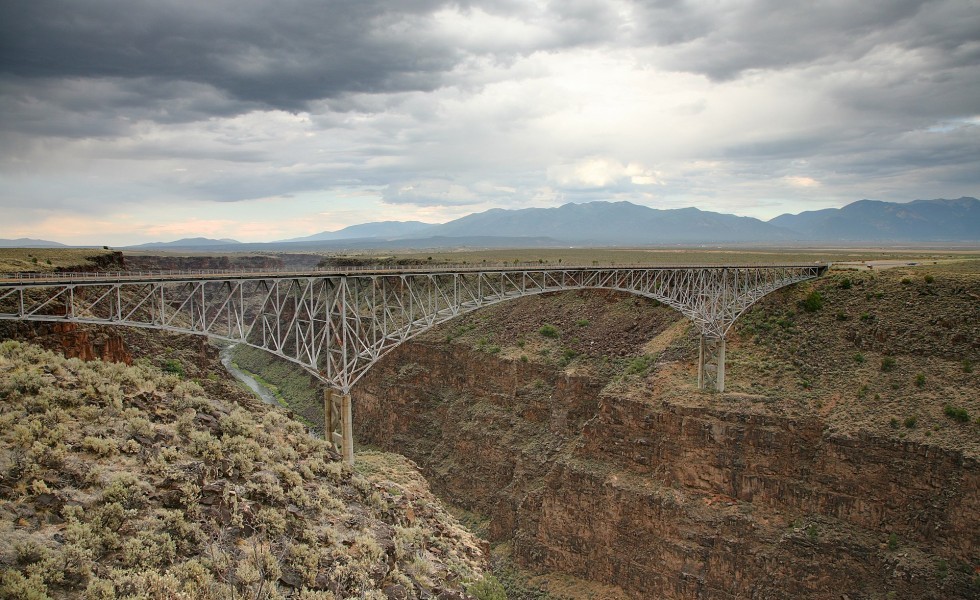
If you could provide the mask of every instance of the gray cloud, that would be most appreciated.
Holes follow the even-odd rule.
[[[300,109],[310,100],[351,92],[389,92],[410,89],[432,89],[440,84],[442,74],[459,59],[453,50],[415,35],[422,18],[442,3],[433,1],[394,2],[295,0],[277,3],[231,0],[202,3],[184,0],[166,0],[150,3],[121,3],[110,0],[92,0],[81,3],[64,0],[39,0],[30,2],[3,3],[0,9],[0,54],[5,74],[34,78],[129,78],[186,81],[215,87],[239,101],[260,103],[275,108]]]
[[[888,199],[974,193],[980,182],[980,16],[975,0],[789,3],[779,0],[722,3],[675,0],[529,2],[522,0],[245,0],[126,2],[115,0],[0,2],[0,177],[3,207],[112,212],[114,204],[131,206],[175,198],[222,202],[301,196],[365,186],[384,210],[477,208],[625,198],[665,206],[704,200],[739,207],[785,197],[834,203],[876,194]]]
[[[638,21],[634,37],[640,41],[671,47],[672,51],[664,63],[671,68],[700,73],[718,80],[732,79],[751,69],[782,69],[800,65],[858,60],[876,47],[886,45],[909,49],[936,48],[947,54],[976,42],[979,25],[975,3],[970,0],[939,2],[932,0],[907,0],[857,3],[840,1],[798,4],[775,0],[732,3],[722,8],[690,2],[663,0],[637,4]],[[938,59],[942,63],[960,60],[952,55]]]

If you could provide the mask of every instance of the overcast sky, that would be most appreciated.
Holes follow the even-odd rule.
[[[628,1],[247,0],[0,0],[0,236],[115,245],[198,236],[267,242],[377,220],[443,221],[490,208],[546,207],[595,200],[625,200],[657,208],[691,207],[768,219],[782,213],[838,206],[863,198],[895,201],[980,194],[980,0]]]

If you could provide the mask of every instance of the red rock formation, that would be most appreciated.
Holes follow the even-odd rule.
[[[50,326],[50,335],[58,339],[63,353],[68,357],[76,357],[86,360],[100,359],[107,362],[118,362],[130,365],[133,359],[126,346],[122,337],[117,334],[105,333],[94,335],[89,330],[79,329],[78,325],[73,323],[57,323]]]

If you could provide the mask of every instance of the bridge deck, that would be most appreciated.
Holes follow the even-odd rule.
[[[698,269],[705,270],[785,268],[818,268],[825,271],[829,264],[820,262],[809,264],[794,263],[705,265],[689,264],[657,265],[635,264],[561,265],[530,263],[441,265],[435,266],[411,266],[392,268],[380,268],[372,266],[298,270],[155,270],[97,272],[30,272],[0,273],[0,286],[41,284],[114,283],[138,281],[151,282],[209,280],[286,279],[305,277],[365,276],[385,276],[431,274],[442,274],[449,275],[467,273],[502,272],[514,273],[527,272],[547,272],[624,271],[661,271]]]
[[[425,265],[391,268],[363,267],[303,270],[258,270],[151,271],[98,273],[28,273],[0,275],[0,319],[91,323],[152,328],[200,335],[254,346],[302,366],[342,395],[340,404],[327,410],[331,424],[342,429],[344,456],[352,461],[350,390],[362,375],[391,349],[429,328],[481,307],[528,295],[590,288],[622,291],[650,298],[672,307],[691,319],[701,334],[697,386],[725,391],[725,334],[739,316],[758,299],[779,288],[820,276],[829,268],[826,264],[792,265],[556,265],[526,264]]]

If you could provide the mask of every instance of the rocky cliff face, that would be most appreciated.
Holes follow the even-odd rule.
[[[237,269],[250,270],[275,269],[283,267],[285,262],[280,258],[269,256],[233,255],[215,255],[183,256],[160,254],[145,255],[131,254],[126,257],[127,268],[132,271],[151,270],[222,270]]]
[[[142,254],[126,254],[126,265],[129,270],[239,270],[264,270],[287,269],[297,270],[312,269],[323,259],[323,255],[304,253],[284,253],[256,254],[237,253],[226,255],[205,254],[184,256],[175,254],[160,253]]]
[[[604,391],[605,381],[569,375],[553,366],[498,358],[481,351],[435,342],[404,344],[364,379],[355,394],[356,439],[404,454],[419,464],[437,492],[452,503],[489,517],[491,541],[511,540],[516,561],[531,568],[558,571],[619,586],[635,598],[876,598],[881,597],[966,598],[977,592],[974,576],[980,544],[976,526],[980,507],[980,479],[975,459],[958,452],[898,439],[832,433],[819,418],[754,414],[737,407],[692,407],[646,395]]]
[[[108,251],[110,252],[98,253],[86,257],[87,264],[70,267],[60,267],[55,270],[59,271],[118,271],[125,270],[126,266],[125,259],[123,253],[119,251]]]
[[[29,323],[5,322],[0,325],[0,337],[4,338],[28,340],[48,349],[56,350],[68,358],[76,357],[86,361],[98,359],[131,365],[134,359],[119,329],[85,327],[74,323]]]

